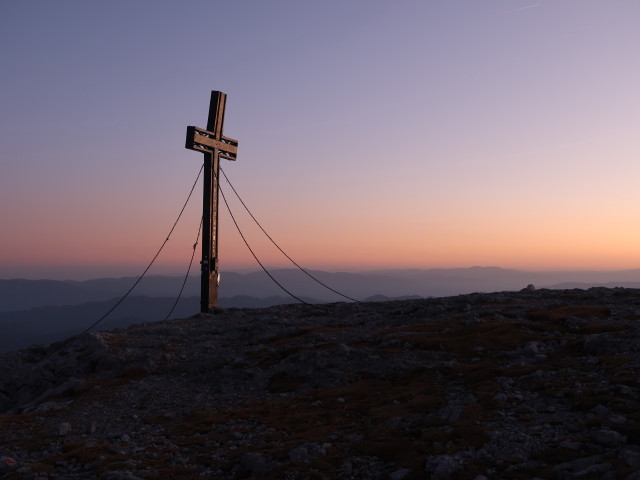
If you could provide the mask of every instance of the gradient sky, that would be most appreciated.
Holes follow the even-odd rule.
[[[305,267],[332,270],[490,265],[514,268],[621,269],[640,268],[640,3],[635,0],[445,0],[205,1],[111,0],[107,2],[19,0],[0,3],[0,216],[1,226],[0,277],[70,278],[141,273],[165,238],[200,168],[203,155],[183,148],[186,125],[205,126],[211,89],[228,93],[225,135],[240,141],[238,162],[223,161],[223,168],[257,218],[289,254]],[[200,187],[152,273],[185,272],[201,214]],[[222,208],[220,260],[222,270],[257,267]],[[236,201],[231,205],[245,233],[265,265],[285,266],[282,256],[261,236]]]

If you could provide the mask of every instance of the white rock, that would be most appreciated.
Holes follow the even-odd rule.
[[[409,474],[411,471],[411,469],[403,468],[400,469],[395,471],[390,474],[389,475],[389,479],[392,480],[402,480],[406,478]]]
[[[626,436],[622,435],[614,430],[603,429],[598,431],[593,435],[593,439],[595,442],[605,446],[613,447],[621,445],[626,442]]]
[[[68,422],[63,422],[58,425],[58,433],[60,436],[64,436],[69,434],[72,430],[71,424]]]

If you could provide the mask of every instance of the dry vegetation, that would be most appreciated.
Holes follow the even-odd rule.
[[[545,291],[471,295],[439,299],[363,304],[334,304],[322,310],[301,306],[286,306],[260,310],[225,310],[215,315],[149,325],[77,339],[57,351],[43,351],[27,365],[31,376],[74,362],[83,387],[46,394],[51,385],[33,386],[33,401],[7,402],[9,414],[0,415],[0,454],[16,459],[19,466],[5,471],[5,478],[210,478],[321,479],[325,478],[474,479],[634,478],[640,467],[640,391],[638,387],[640,294],[636,290],[594,289],[587,291]],[[17,385],[4,380],[4,395]]]

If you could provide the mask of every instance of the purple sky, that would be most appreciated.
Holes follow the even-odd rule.
[[[139,274],[165,238],[199,170],[202,155],[183,149],[186,125],[205,127],[210,90],[228,93],[225,134],[240,141],[238,161],[222,166],[257,218],[290,255],[307,267],[334,270],[391,267],[448,267],[491,265],[518,268],[640,268],[640,148],[637,137],[640,130],[640,1],[592,0],[331,1],[60,1],[4,1],[0,7],[0,160],[0,218],[1,222],[0,277],[61,278]],[[198,189],[154,273],[185,271],[202,211]],[[255,268],[252,260],[223,210],[220,253],[221,269]],[[285,266],[282,257],[260,236],[236,202],[231,206],[265,264]]]

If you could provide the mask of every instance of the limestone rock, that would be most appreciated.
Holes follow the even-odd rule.
[[[640,359],[638,319],[640,291],[627,289],[549,290],[518,291],[386,302],[314,306],[286,305],[262,309],[221,309],[213,314],[76,337],[54,345],[35,347],[0,356],[0,458],[7,459],[0,469],[16,478],[55,480],[59,479],[214,478],[222,480],[249,478],[316,478],[400,480],[416,477],[442,480],[468,476],[477,480],[500,478],[639,480],[640,389],[636,372]]]
[[[452,477],[452,475],[462,469],[461,462],[455,456],[447,455],[441,455],[437,456],[431,456],[427,458],[425,470],[430,480],[447,480]]]
[[[58,436],[64,436],[69,434],[72,430],[71,424],[68,422],[63,422],[58,425],[57,432]]]

